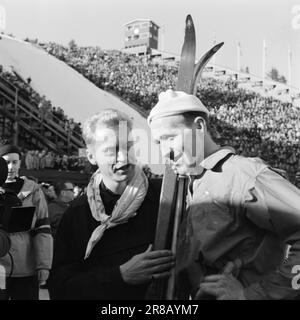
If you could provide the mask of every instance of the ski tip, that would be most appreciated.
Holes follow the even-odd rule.
[[[190,14],[188,14],[186,18],[186,25],[189,26],[193,25],[193,20]]]
[[[214,52],[217,52],[224,44],[224,42],[222,42],[217,44],[212,48]]]

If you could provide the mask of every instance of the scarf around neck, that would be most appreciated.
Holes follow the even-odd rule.
[[[95,245],[99,242],[103,235],[105,230],[127,222],[132,217],[136,215],[136,211],[141,205],[147,193],[148,187],[148,180],[141,168],[137,166],[135,168],[135,173],[117,202],[110,216],[106,214],[103,202],[100,193],[100,184],[103,178],[99,169],[94,173],[87,187],[87,198],[92,215],[95,220],[101,223],[93,232],[88,242],[84,259],[87,259]]]

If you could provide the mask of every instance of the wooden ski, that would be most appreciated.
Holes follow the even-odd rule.
[[[198,62],[195,66],[194,70],[193,83],[193,94],[196,95],[197,89],[197,85],[200,79],[202,73],[205,67],[214,54],[224,45],[224,42],[222,42],[216,45],[205,53]]]
[[[182,48],[180,64],[178,74],[178,78],[176,88],[177,91],[183,91],[190,94],[193,92],[193,84],[194,76],[193,78],[194,71],[195,57],[196,47],[195,30],[193,21],[191,16],[189,14],[186,19],[185,35],[183,47]]]

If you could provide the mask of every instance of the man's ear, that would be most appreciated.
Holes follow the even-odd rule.
[[[197,129],[201,130],[203,133],[207,131],[206,121],[200,116],[198,118],[197,116],[194,120],[194,124],[195,124]]]
[[[87,158],[92,165],[97,165],[96,161],[95,161],[93,153],[90,149],[91,148],[87,148],[86,152],[87,156]]]

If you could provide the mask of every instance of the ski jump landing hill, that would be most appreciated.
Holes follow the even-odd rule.
[[[24,79],[31,78],[31,85],[33,89],[50,100],[53,106],[62,108],[68,117],[82,123],[88,117],[106,108],[115,108],[127,114],[133,121],[134,128],[146,130],[150,141],[150,134],[145,117],[135,109],[117,97],[105,91],[101,90],[75,70],[42,49],[30,43],[10,37],[5,35],[1,35],[0,46],[0,64],[8,71],[15,71]],[[147,157],[150,161],[141,161],[147,163],[155,173],[162,173],[163,169],[163,165],[159,165],[152,159],[158,159],[158,148],[152,149],[152,154]],[[145,156],[145,152],[150,153],[150,142],[149,149],[140,151],[138,156]]]

